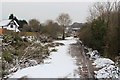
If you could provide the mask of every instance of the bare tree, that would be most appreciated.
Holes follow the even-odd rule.
[[[118,32],[119,36],[118,34],[118,39],[119,43],[118,41],[118,46],[119,50],[118,50],[120,54],[120,36],[119,38],[120,32],[120,0],[118,3]]]
[[[98,18],[98,16],[101,16],[101,18],[104,18],[105,8],[104,9],[105,5],[105,2],[97,2],[92,6],[91,6],[89,10],[90,15],[91,16],[87,17],[87,21],[89,22],[93,21],[93,20]]]
[[[57,24],[59,23],[52,21],[54,20],[47,20],[44,25],[45,26],[42,26],[41,32],[46,34],[50,36],[51,38],[56,39],[62,34],[62,27],[59,27],[61,26]]]
[[[64,41],[65,37],[65,29],[72,21],[69,15],[65,13],[63,13],[59,15],[57,19],[57,21],[63,28],[63,34],[62,38]]]
[[[36,19],[32,19],[30,20],[29,21],[29,25],[32,31],[35,32],[39,32],[40,30],[40,22]]]
[[[111,14],[110,14],[113,9],[115,3],[111,2],[107,1],[109,2],[98,2],[93,5],[89,10],[90,14],[90,17],[88,17],[89,20],[93,20],[97,18],[98,18],[98,15],[101,19],[105,20],[105,21],[107,25],[108,28],[110,22],[109,19]]]
[[[118,12],[118,26],[120,26],[120,0],[118,3],[118,10],[117,8]]]

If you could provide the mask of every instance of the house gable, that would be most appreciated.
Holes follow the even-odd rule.
[[[0,28],[4,28],[8,30],[11,30],[15,32],[20,32],[20,30],[18,28],[19,26],[15,20],[4,20],[0,22]]]

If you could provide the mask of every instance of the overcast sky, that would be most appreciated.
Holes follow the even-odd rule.
[[[8,16],[12,13],[16,16],[17,16],[18,19],[24,19],[28,21],[29,20],[34,18],[39,20],[39,21],[43,23],[44,22],[47,20],[52,19],[52,20],[56,20],[56,17],[61,13],[68,13],[70,16],[73,22],[84,22],[86,21],[86,17],[87,17],[89,13],[89,9],[92,4],[92,2],[2,2],[2,19],[8,19]],[[1,3],[0,5],[1,7]]]

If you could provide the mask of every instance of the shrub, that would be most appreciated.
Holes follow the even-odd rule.
[[[51,49],[50,53],[51,52],[57,52],[57,49]]]

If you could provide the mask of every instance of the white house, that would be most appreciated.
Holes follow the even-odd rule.
[[[18,30],[19,25],[18,24],[15,20],[9,19],[10,20],[6,20],[0,21],[0,28],[2,29],[3,28],[4,29],[11,30],[15,32],[20,32],[19,28]]]

